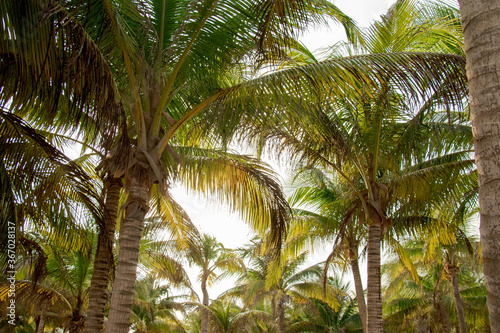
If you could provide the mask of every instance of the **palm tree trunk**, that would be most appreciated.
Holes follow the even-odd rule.
[[[364,333],[368,332],[367,331],[367,313],[365,300],[361,277],[359,269],[357,248],[349,248],[350,263],[354,280],[355,290],[356,294],[356,298],[358,305],[358,310],[361,318],[363,330]]]
[[[112,251],[114,240],[120,194],[122,183],[121,179],[111,178],[107,184],[105,209],[106,211],[104,223],[104,229],[98,234],[98,242],[94,262],[94,268],[89,293],[89,306],[87,312],[87,322],[85,331],[89,333],[101,333],[104,328],[104,310],[108,295],[108,288],[110,277],[110,272],[113,262],[113,255]]]
[[[381,239],[381,227],[379,224],[373,223],[368,226],[368,251],[367,256],[368,260],[367,271],[368,269],[367,286],[367,333],[382,333],[382,310],[381,287],[381,257],[380,253]]]
[[[448,270],[449,276],[450,274],[453,290],[453,295],[458,318],[459,330],[460,333],[467,333],[467,328],[463,306],[462,300],[460,296],[458,281],[457,274],[457,269],[455,262],[453,250],[450,250],[449,253],[450,260],[449,261]]]
[[[500,192],[500,167],[497,163],[500,159],[500,86],[499,76],[500,66],[500,22],[498,18],[500,11],[500,2],[488,0],[460,0],[460,11],[463,23],[465,50],[467,57],[467,73],[469,84],[470,106],[477,167],[479,176],[479,196],[481,219],[481,241],[483,254],[484,270],[488,295],[487,300],[491,328],[493,333],[500,333],[500,247],[497,242],[500,237],[500,208],[498,196]]]
[[[130,322],[131,311],[134,295],[134,288],[136,279],[139,254],[139,250],[144,220],[149,208],[149,202],[151,193],[150,170],[136,165],[127,176],[125,189],[128,194],[128,198],[125,204],[125,216],[121,225],[119,239],[119,249],[118,260],[112,292],[110,308],[106,329],[106,333],[128,333]]]
[[[285,298],[283,297],[282,299],[278,300],[278,325],[279,333],[285,333]]]
[[[45,311],[43,308],[42,311],[40,315],[36,324],[36,333],[42,333],[44,332],[45,322]]]
[[[208,315],[206,307],[209,305],[209,296],[207,288],[207,281],[206,281],[208,277],[204,273],[201,285],[203,296],[203,298],[202,303],[204,307],[202,308],[201,313],[201,333],[208,333]]]
[[[462,300],[460,296],[458,281],[458,279],[456,275],[456,268],[454,268],[450,274],[452,278],[453,292],[453,293],[457,314],[459,321],[459,325],[460,333],[467,333],[467,328],[463,306]]]

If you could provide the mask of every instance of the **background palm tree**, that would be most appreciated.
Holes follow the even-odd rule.
[[[153,276],[148,276],[138,281],[135,286],[136,294],[132,311],[132,323],[131,327],[133,331],[137,333],[154,332],[171,332],[177,329],[181,329],[182,325],[175,315],[175,310],[183,311],[184,308],[178,299],[169,295],[171,293],[169,285],[159,285],[160,280],[155,279]]]
[[[384,297],[386,304],[385,319],[386,327],[389,331],[426,332],[430,330],[450,331],[454,328],[460,332],[460,315],[457,315],[455,288],[453,284],[453,277],[448,269],[447,259],[449,259],[446,247],[441,245],[437,248],[421,241],[411,240],[405,243],[409,254],[420,273],[418,283],[409,271],[402,265],[398,259],[388,261],[384,268],[384,276],[391,281],[386,287]],[[477,264],[480,260],[476,254],[472,257],[464,243],[460,242],[462,246],[455,247],[461,249],[454,254],[456,262],[462,262],[456,281],[460,284],[460,296],[464,310],[464,317],[467,327],[467,331],[489,331],[489,323],[486,308],[486,292],[484,280]]]
[[[55,329],[59,327],[70,332],[82,332],[85,326],[85,315],[89,299],[89,288],[92,269],[92,247],[83,241],[80,248],[75,248],[73,243],[69,248],[62,238],[52,235],[40,236],[35,234],[30,237],[35,238],[46,256],[41,275],[39,265],[32,263],[30,256],[25,256],[17,268],[16,280],[16,299],[18,307],[27,311],[28,318],[35,319],[37,332],[43,332],[46,325]],[[8,293],[9,287],[7,283],[2,283],[0,289],[0,302],[6,304],[9,300]],[[89,243],[96,236],[90,232],[82,233]]]
[[[335,95],[327,102],[307,98],[308,94],[302,94],[300,100],[286,93],[280,105],[273,109],[275,113],[286,105],[288,112],[283,118],[273,118],[270,113],[263,119],[248,118],[249,127],[258,128],[252,138],[259,140],[274,139],[276,150],[292,154],[312,165],[317,164],[326,169],[332,169],[348,183],[353,192],[360,200],[368,227],[368,302],[370,306],[368,310],[368,327],[377,332],[382,329],[382,306],[380,294],[380,238],[391,226],[392,214],[397,206],[414,209],[418,201],[424,205],[429,203],[430,196],[423,200],[425,187],[421,187],[420,194],[416,189],[417,183],[423,184],[424,174],[432,170],[437,177],[450,177],[436,173],[439,168],[430,167],[432,163],[439,162],[435,158],[457,149],[452,141],[447,141],[449,146],[438,145],[435,151],[428,150],[434,138],[429,141],[430,133],[445,133],[441,125],[423,126],[423,122],[440,123],[448,128],[437,111],[449,108],[463,110],[462,102],[467,90],[463,69],[464,59],[456,56],[431,53],[411,53],[411,47],[431,35],[422,24],[409,19],[414,11],[407,1],[399,1],[383,19],[366,32],[360,52],[370,51],[372,55],[338,58],[327,61],[285,70],[273,74],[273,79],[278,80],[303,71],[314,68],[315,83],[297,82],[286,89],[293,90],[298,85],[314,85],[316,95]],[[455,78],[450,81],[438,79],[429,85],[428,78],[434,74],[422,75],[429,67],[449,70],[446,59],[460,67]],[[453,163],[469,168],[472,164],[466,147],[460,158]],[[466,121],[459,113],[454,113],[457,118],[455,134],[460,135],[462,126]],[[404,22],[412,34],[397,34],[403,30],[396,22]],[[320,76],[328,74],[328,84],[321,81]],[[461,139],[454,142],[467,142],[466,130]],[[433,184],[433,192],[425,192],[429,195],[439,193]],[[419,65],[407,66],[418,58]],[[407,53],[381,53],[393,50]],[[427,166],[418,164],[429,159]],[[374,73],[373,81],[367,79]],[[415,171],[425,167],[426,171]],[[412,111],[409,105],[416,106]],[[403,77],[401,73],[409,74]]]
[[[321,299],[334,308],[338,307],[338,295],[344,293],[337,286],[328,284],[324,286],[321,279],[323,272],[322,263],[303,268],[302,267],[307,258],[307,252],[302,252],[298,254],[286,250],[289,241],[294,241],[291,236],[285,245],[279,258],[275,258],[272,252],[266,249],[265,242],[256,238],[245,248],[240,249],[242,257],[248,258],[250,262],[245,275],[241,276],[235,287],[225,292],[222,297],[239,298],[244,302],[245,307],[254,308],[259,305],[270,304],[273,318],[278,332],[285,332],[288,326],[286,322],[286,310],[302,303],[309,303],[311,298]]]
[[[366,227],[362,221],[364,216],[359,208],[359,202],[352,198],[347,184],[343,184],[342,179],[331,179],[329,174],[323,170],[312,167],[303,168],[297,167],[292,186],[294,190],[289,199],[291,207],[307,207],[307,209],[293,209],[294,218],[291,226],[304,230],[304,234],[310,241],[310,247],[314,248],[316,244],[320,244],[328,241],[333,243],[332,251],[328,257],[325,268],[335,263],[345,270],[345,266],[349,265],[352,273],[356,295],[356,299],[364,332],[367,328],[367,318],[365,297],[359,268],[360,248],[366,238]]]
[[[189,242],[186,252],[186,257],[189,263],[200,268],[198,279],[201,285],[202,296],[201,305],[201,333],[208,333],[208,311],[205,307],[210,306],[210,300],[208,292],[208,287],[217,280],[223,278],[229,274],[239,274],[245,270],[245,266],[241,259],[233,252],[224,248],[222,244],[217,241],[215,237],[205,234],[201,234]]]
[[[334,309],[325,302],[319,299],[311,299],[309,304],[305,305],[299,309],[298,313],[291,323],[290,330],[292,332],[363,332],[362,324],[360,315],[356,310],[355,302],[347,295],[348,289],[344,288],[347,294],[339,298],[340,307]]]

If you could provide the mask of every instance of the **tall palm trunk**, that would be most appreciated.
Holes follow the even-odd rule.
[[[444,303],[442,294],[441,285],[442,281],[439,276],[434,287],[433,304],[435,314],[433,317],[434,327],[437,327],[437,333],[450,333],[452,325],[450,319],[448,311]]]
[[[279,308],[277,310],[278,314],[278,325],[279,333],[285,333],[285,297],[284,297],[280,299],[279,298],[277,307]]]
[[[150,169],[136,165],[126,176],[125,189],[128,195],[124,208],[126,213],[120,228],[119,243],[119,251],[118,260],[112,292],[110,309],[106,329],[106,333],[127,333],[129,329],[131,311],[134,295],[134,288],[136,280],[140,241],[141,239],[144,220],[149,208],[149,202],[151,194],[151,188]]]
[[[45,309],[42,309],[42,311],[36,323],[36,333],[42,333],[44,332],[45,324]]]
[[[500,22],[498,18],[500,14],[500,1],[482,0],[460,0],[460,10],[464,35],[465,50],[467,57],[467,73],[469,84],[470,106],[477,167],[479,176],[479,197],[481,220],[481,237],[484,265],[484,272],[488,294],[487,299],[491,329],[493,333],[500,333],[500,247],[498,243],[500,236],[500,206],[498,196],[500,192],[500,167],[498,163],[500,157]]]
[[[459,324],[459,333],[467,333],[467,328],[465,318],[464,310],[462,300],[460,296],[458,281],[457,272],[458,268],[455,263],[455,260],[453,250],[449,250],[449,257],[450,257],[448,265],[448,272],[451,278],[452,285],[453,289],[453,296]]]
[[[98,242],[94,262],[94,268],[89,293],[89,306],[87,312],[87,322],[85,331],[89,333],[102,333],[104,326],[104,310],[108,295],[108,288],[110,277],[110,270],[112,266],[113,255],[112,251],[114,240],[120,194],[122,183],[121,179],[109,178],[106,182],[107,189],[106,193],[104,229],[98,234]]]
[[[209,304],[209,296],[207,286],[207,282],[208,274],[204,273],[202,282],[201,283],[201,287],[203,295],[203,298],[202,303],[204,307],[202,308],[201,313],[201,333],[208,333],[208,313],[206,308]]]
[[[368,226],[368,247],[367,258],[368,260],[367,267],[368,272],[367,283],[367,333],[382,333],[382,310],[381,287],[381,256],[380,252],[381,240],[381,224],[373,223]]]
[[[368,332],[367,331],[367,313],[366,306],[363,289],[361,277],[359,269],[357,243],[356,246],[351,247],[349,250],[350,263],[355,285],[356,298],[358,305],[358,310],[361,318],[363,330],[364,333]]]
[[[462,300],[460,296],[459,290],[458,279],[456,273],[456,267],[452,268],[454,269],[451,269],[450,273],[452,280],[453,292],[454,300],[458,318],[459,320],[459,325],[460,333],[467,333],[467,328]]]

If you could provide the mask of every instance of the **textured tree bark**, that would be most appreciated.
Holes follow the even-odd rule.
[[[381,333],[383,328],[382,315],[381,283],[381,256],[380,252],[381,240],[381,225],[373,223],[368,226],[368,250],[367,254],[368,262],[367,268],[368,272],[367,283],[367,333]]]
[[[462,300],[460,296],[459,287],[458,283],[457,272],[456,273],[457,268],[453,263],[448,269],[452,281],[454,301],[458,319],[459,323],[459,327],[460,333],[467,333],[467,328],[463,306]]]
[[[354,281],[355,286],[356,298],[358,305],[358,310],[362,321],[363,331],[365,333],[367,332],[367,313],[365,299],[364,294],[361,277],[359,269],[358,258],[358,252],[357,247],[349,249],[350,263],[353,275]]]
[[[87,312],[87,322],[85,332],[92,333],[101,333],[104,328],[104,310],[108,295],[108,287],[110,279],[110,270],[112,266],[113,255],[112,251],[113,247],[119,202],[120,194],[122,183],[121,179],[110,178],[106,194],[105,209],[107,213],[105,216],[104,225],[105,231],[99,233],[97,247],[94,262],[94,266],[89,293],[89,306]]]
[[[209,305],[209,296],[207,288],[207,281],[206,281],[208,277],[205,272],[202,280],[201,287],[203,295],[202,305],[207,306]],[[203,308],[202,307],[201,314],[201,333],[208,333],[208,316],[207,309]]]
[[[479,178],[479,197],[481,220],[481,237],[484,265],[484,272],[488,295],[487,300],[491,328],[493,333],[500,333],[500,241],[500,176],[500,46],[500,0],[460,0],[460,10],[464,35],[465,48],[467,59],[467,74],[469,82],[470,108],[477,166]]]
[[[118,261],[116,269],[111,299],[110,309],[108,319],[106,326],[106,333],[128,333],[130,324],[131,311],[134,295],[134,289],[136,278],[140,243],[144,220],[149,208],[149,202],[151,194],[151,183],[149,170],[139,166],[135,166],[126,177],[125,189],[128,194],[128,198],[125,204],[125,216],[120,227]]]
[[[278,323],[279,333],[285,333],[285,298],[283,298],[278,301]]]
[[[45,324],[45,310],[42,309],[42,313],[40,315],[36,324],[36,333],[42,333],[44,332]]]
[[[438,333],[451,333],[452,323],[451,323],[448,311],[444,303],[441,290],[436,290],[434,299],[435,317],[432,319],[436,322],[433,325]]]

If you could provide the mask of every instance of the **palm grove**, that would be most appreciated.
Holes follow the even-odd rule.
[[[497,79],[482,79],[495,74],[496,54],[494,5],[484,1],[461,1],[462,20],[456,3],[397,1],[383,17],[364,30],[328,1],[5,1],[0,4],[1,170],[2,283],[0,289],[3,331],[30,331],[147,332],[383,332],[438,332],[500,331],[498,293],[495,179]],[[199,232],[169,191],[176,184],[221,203],[241,216],[259,236],[238,250],[228,250],[213,237]],[[320,61],[295,39],[298,32],[332,18],[347,34],[349,42],[332,46]],[[259,158],[231,151],[233,144],[249,144],[258,152],[294,162],[286,196],[275,173]],[[15,326],[8,324],[10,295],[8,243],[9,225],[15,225]],[[212,301],[207,287],[228,275],[238,276],[236,285]],[[304,268],[308,251],[325,244],[332,250],[326,261]],[[75,142],[83,147],[80,157],[72,161],[60,151]],[[481,243],[469,225],[481,207]],[[367,261],[367,286],[361,284],[359,261]],[[198,278],[185,273],[186,263],[200,268]],[[201,286],[201,297],[194,292],[194,284]]]

